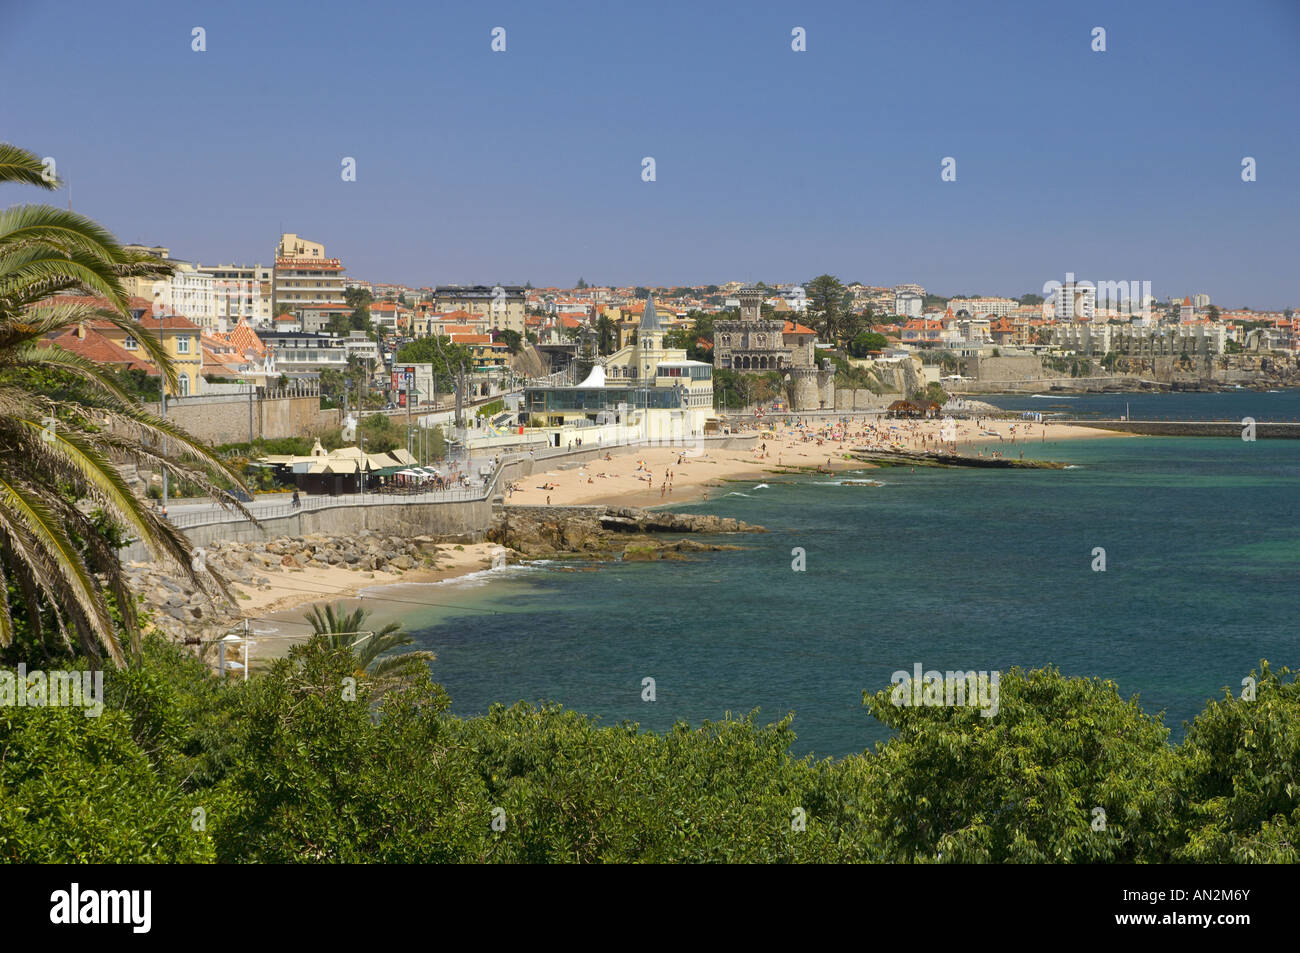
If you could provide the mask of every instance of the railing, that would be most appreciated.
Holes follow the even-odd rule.
[[[266,520],[343,507],[395,505],[422,503],[444,503],[477,501],[486,498],[488,489],[494,481],[494,476],[485,483],[473,483],[468,487],[456,487],[439,490],[384,492],[375,491],[338,496],[305,497],[297,507],[291,503],[259,506],[255,503],[249,508],[257,520]],[[182,529],[224,523],[243,522],[247,520],[240,512],[217,509],[193,513],[178,514],[168,518],[172,525]]]
[[[475,502],[491,499],[496,493],[501,474],[506,466],[525,460],[539,461],[597,451],[608,452],[617,448],[640,444],[655,445],[657,441],[638,441],[637,444],[613,444],[585,446],[581,448],[547,447],[526,451],[501,454],[488,475],[468,486],[437,490],[395,491],[372,489],[363,494],[354,493],[343,496],[320,495],[303,497],[298,507],[289,502],[262,505],[256,500],[248,507],[257,520],[268,520],[328,509],[362,506],[385,506],[430,503]],[[245,522],[247,518],[238,512],[223,510],[213,503],[210,508],[200,512],[176,514],[169,517],[169,523],[180,529],[219,524]],[[694,437],[671,443],[687,443]]]

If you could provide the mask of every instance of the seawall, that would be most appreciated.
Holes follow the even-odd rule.
[[[492,522],[494,511],[503,505],[505,489],[509,482],[546,470],[577,464],[602,457],[607,453],[637,452],[652,446],[704,446],[714,449],[749,449],[757,442],[759,433],[696,438],[683,442],[644,443],[612,447],[608,446],[570,451],[555,451],[534,457],[529,454],[514,454],[503,459],[478,497],[441,501],[408,501],[401,498],[369,498],[367,503],[331,505],[261,519],[260,523],[228,518],[217,521],[182,527],[194,548],[201,548],[217,540],[243,542],[265,541],[284,536],[296,537],[314,533],[333,535],[359,534],[363,529],[380,534],[458,537],[468,541],[482,541]],[[120,550],[123,561],[144,561],[153,557],[147,547],[137,540]],[[554,513],[589,509],[585,507],[549,508]]]

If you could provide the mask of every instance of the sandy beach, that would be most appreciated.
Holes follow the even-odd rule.
[[[362,590],[385,585],[440,582],[490,568],[492,553],[500,547],[486,542],[466,545],[446,544],[437,547],[437,569],[416,568],[405,571],[359,571],[341,567],[267,568],[259,573],[271,581],[268,587],[233,585],[239,607],[245,615],[262,615],[280,612],[318,602],[353,598]]]
[[[814,420],[809,428],[775,421],[759,431],[760,439],[752,451],[672,447],[617,448],[604,457],[570,469],[549,468],[517,481],[506,502],[521,505],[567,505],[598,504],[648,507],[700,500],[712,488],[725,486],[725,481],[758,480],[798,468],[826,468],[835,472],[866,469],[872,465],[844,457],[852,448],[938,449],[943,438],[955,438],[956,451],[973,455],[997,453],[1012,459],[1022,452],[1031,459],[1044,457],[1045,444],[1061,441],[1125,437],[1130,435],[1099,429],[1029,421],[998,419],[953,421],[945,433],[943,420],[910,421],[858,416],[850,417],[847,425]],[[941,445],[952,448],[951,440]]]

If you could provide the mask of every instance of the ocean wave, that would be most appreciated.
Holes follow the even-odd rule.
[[[769,484],[763,483],[759,483],[761,484],[756,485],[753,489],[757,490],[758,489],[763,489],[770,488]]]
[[[1066,465],[1063,469],[1067,470],[1074,469],[1083,469],[1084,467],[1080,465]]]
[[[1049,395],[1041,394],[1030,395],[1032,399],[1044,399],[1067,400],[1072,400],[1079,399],[1075,396]]]
[[[749,494],[738,491],[732,491],[724,495],[729,496],[740,496],[750,498]]]

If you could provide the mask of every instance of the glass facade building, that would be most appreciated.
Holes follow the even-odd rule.
[[[625,404],[629,410],[645,408],[656,409],[679,409],[683,407],[686,395],[683,387],[641,387],[562,388],[525,388],[523,410],[531,416],[553,414],[594,414],[607,411],[617,411],[620,404]]]

